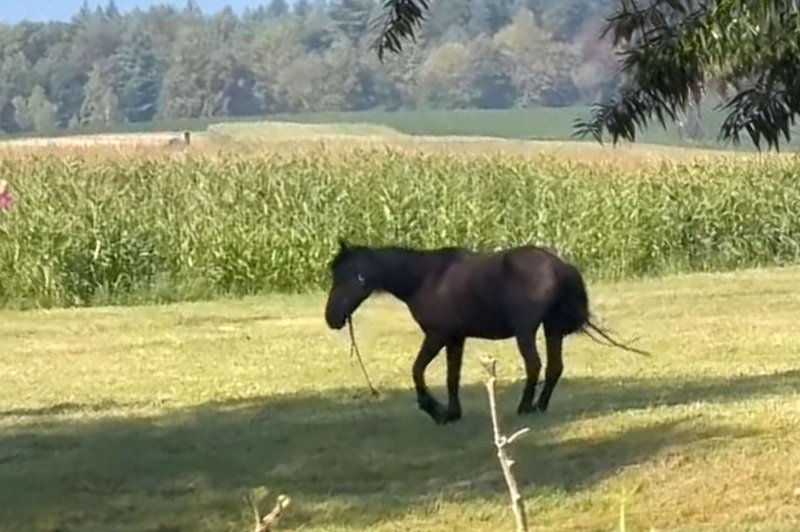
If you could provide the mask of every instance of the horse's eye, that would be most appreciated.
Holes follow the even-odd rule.
[[[358,273],[356,278],[358,283],[362,285],[366,284],[365,283],[365,279],[363,275],[359,273]]]

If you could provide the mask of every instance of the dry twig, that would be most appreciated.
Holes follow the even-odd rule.
[[[512,509],[515,517],[517,532],[527,532],[528,528],[523,499],[519,491],[512,469],[514,462],[508,454],[506,447],[522,436],[529,432],[529,428],[524,428],[516,432],[509,437],[502,435],[499,428],[495,393],[496,371],[496,361],[490,358],[482,360],[486,375],[486,386],[489,398],[495,445],[500,463],[509,491]]]
[[[278,496],[275,506],[268,514],[261,516],[258,506],[257,498],[250,492],[246,497],[253,511],[255,524],[254,525],[254,532],[272,532],[282,514],[284,509],[289,506],[291,499],[286,495],[282,494]]]

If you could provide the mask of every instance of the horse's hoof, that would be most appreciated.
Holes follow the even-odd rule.
[[[461,411],[448,411],[445,415],[444,420],[444,424],[456,422],[462,418],[462,414]]]
[[[533,405],[519,405],[519,406],[517,410],[518,415],[523,415],[533,413],[537,411],[537,407]]]
[[[446,424],[447,413],[442,406],[432,398],[426,398],[418,402],[418,408],[422,410],[432,418],[436,424]]]
[[[446,413],[443,411],[438,411],[436,412],[427,412],[433,421],[438,425],[443,425],[449,422]]]

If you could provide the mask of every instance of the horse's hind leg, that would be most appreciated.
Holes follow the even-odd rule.
[[[459,396],[460,377],[463,359],[464,339],[448,342],[446,346],[447,362],[447,376],[448,406],[444,422],[451,422],[459,420],[462,414]]]
[[[530,413],[535,410],[533,403],[536,387],[541,369],[541,361],[537,352],[535,341],[536,331],[538,328],[538,323],[534,328],[532,332],[528,329],[523,332],[516,335],[517,345],[524,362],[526,374],[526,381],[520,402],[517,410],[518,414]]]
[[[427,413],[438,423],[443,423],[445,419],[445,412],[443,406],[428,392],[425,382],[424,374],[427,367],[430,363],[438,354],[445,345],[443,341],[436,337],[428,334],[424,339],[422,345],[414,362],[412,370],[412,375],[417,395],[418,407]]]
[[[544,324],[547,354],[547,364],[545,374],[545,382],[541,393],[537,402],[536,408],[542,412],[546,411],[553,391],[563,371],[563,358],[562,354],[563,340],[563,334],[560,328],[553,324],[546,321]]]

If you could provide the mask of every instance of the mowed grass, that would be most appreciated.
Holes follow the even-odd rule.
[[[594,311],[623,338],[641,335],[638,345],[653,352],[652,359],[599,346],[582,336],[567,341],[565,374],[547,414],[519,418],[515,413],[523,371],[513,342],[470,341],[467,345],[462,392],[465,418],[455,425],[437,426],[415,406],[409,371],[421,337],[402,305],[390,298],[371,299],[356,315],[356,332],[367,367],[382,395],[370,399],[357,365],[348,359],[347,332],[331,333],[323,325],[323,294],[160,306],[0,313],[0,530],[193,531],[249,530],[251,515],[241,496],[260,484],[294,498],[280,529],[315,531],[366,530],[511,530],[513,523],[492,442],[480,357],[489,354],[499,359],[501,424],[509,432],[527,424],[533,431],[512,448],[533,530],[614,530],[624,500],[628,530],[795,530],[800,510],[794,491],[800,483],[800,395],[800,327],[800,267],[598,285],[590,284]],[[427,381],[443,400],[444,356],[430,367]]]

